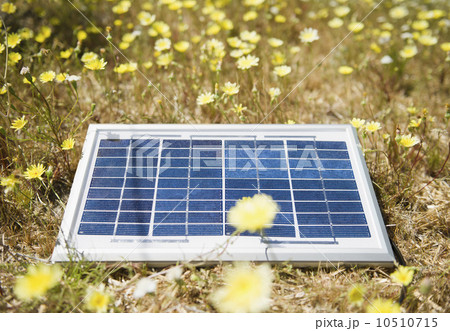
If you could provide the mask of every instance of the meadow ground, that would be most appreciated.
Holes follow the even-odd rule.
[[[265,298],[270,297],[268,304],[251,309],[273,312],[370,312],[375,302],[379,310],[410,312],[450,312],[449,251],[449,105],[450,21],[448,0],[428,0],[303,1],[285,0],[162,0],[158,1],[78,0],[1,1],[0,56],[0,173],[1,180],[0,233],[2,249],[0,259],[0,312],[74,312],[103,310],[119,312],[191,312],[227,310],[212,298],[224,281],[225,266],[203,267],[186,266],[182,269],[154,269],[142,263],[69,263],[56,270],[40,266],[27,272],[27,268],[49,258],[53,249],[87,128],[90,123],[351,123],[357,127],[373,183],[389,234],[414,272],[406,270],[402,278],[389,276],[395,269],[373,268],[294,268],[288,263],[272,266],[273,282]],[[151,293],[139,298],[133,296],[138,283]],[[93,286],[100,288],[99,292],[82,301]],[[156,282],[139,283],[140,279],[151,275]]]

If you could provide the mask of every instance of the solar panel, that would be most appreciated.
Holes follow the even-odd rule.
[[[188,125],[90,125],[53,256],[53,261],[66,261],[71,258],[111,261],[117,260],[148,261],[156,265],[185,260],[229,261],[233,260],[284,261],[300,264],[335,263],[393,264],[394,258],[364,160],[355,130],[349,125],[200,125],[194,128]],[[230,238],[236,229],[226,221],[228,213],[238,200],[259,193],[268,194],[278,205],[280,210],[270,228],[265,229],[264,235],[246,232]]]

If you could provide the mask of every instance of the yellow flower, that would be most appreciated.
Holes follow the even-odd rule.
[[[407,45],[399,52],[400,56],[406,59],[410,58],[414,56],[418,53],[417,47],[414,45]]]
[[[151,68],[153,66],[153,62],[151,61],[147,61],[143,63],[143,66],[147,69]]]
[[[27,84],[31,84],[31,82],[27,79],[29,78],[24,77],[23,79],[23,83]],[[33,77],[31,78],[33,83],[36,81],[36,77],[35,76],[31,76]]]
[[[164,51],[165,50],[169,50],[171,46],[171,42],[170,39],[166,38],[160,38],[162,39],[158,39],[155,43],[155,49],[160,52]]]
[[[155,20],[156,17],[148,12],[144,11],[141,11],[137,16],[137,17],[139,21],[142,26],[148,26],[152,24]]]
[[[365,122],[365,120],[364,119],[354,118],[349,122],[357,129],[358,129],[364,126]]]
[[[271,99],[272,100],[273,100],[281,94],[281,92],[279,88],[275,88],[273,87],[269,89],[268,94],[270,95]]]
[[[86,39],[87,38],[87,34],[86,31],[82,30],[80,30],[79,32],[78,30],[76,37],[77,35],[77,40],[80,41],[82,41]]]
[[[398,303],[394,303],[391,299],[386,299],[388,300],[378,298],[374,300],[367,306],[366,311],[368,313],[400,313],[400,306]]]
[[[352,286],[347,293],[347,297],[350,303],[357,304],[357,305],[361,304],[364,300],[366,290],[362,285],[356,284]]]
[[[382,50],[381,49],[376,43],[371,43],[370,47],[372,51],[373,50],[375,53],[379,53],[377,54],[381,53]]]
[[[339,17],[343,17],[350,13],[350,8],[346,6],[339,6],[340,7],[336,7],[334,10],[335,15]]]
[[[185,51],[189,48],[190,44],[188,41],[180,41],[174,44],[174,49],[179,52],[182,53],[187,52]]]
[[[4,12],[8,14],[11,14],[15,13],[16,10],[16,6],[12,3],[6,2],[2,4],[1,8],[2,12]]]
[[[240,38],[245,41],[247,41],[253,44],[254,44],[258,43],[261,38],[261,36],[255,31],[249,31],[247,30],[240,33]]]
[[[4,85],[0,88],[0,95],[6,94],[7,90],[7,86],[6,84]]]
[[[194,0],[186,0],[184,1],[183,2],[183,7],[188,8],[192,8],[198,3]]]
[[[203,105],[211,103],[214,101],[214,97],[216,96],[210,92],[200,94],[197,98],[197,104],[199,105]]]
[[[300,36],[299,37],[303,43],[311,43],[314,41],[319,39],[318,32],[316,29],[310,28],[305,28],[304,30],[300,32]]]
[[[86,306],[87,309],[94,312],[101,313],[106,312],[108,306],[111,299],[109,294],[105,293],[104,290],[104,286],[103,284],[97,289],[89,289],[85,300]]]
[[[122,41],[126,43],[131,43],[135,40],[137,35],[133,33],[125,33],[122,38]]]
[[[374,132],[381,129],[381,126],[379,122],[371,121],[365,125],[365,129],[370,132]]]
[[[270,196],[265,194],[257,194],[250,198],[242,199],[237,201],[236,205],[231,208],[228,214],[228,222],[240,232],[248,231],[251,232],[258,232],[266,228],[270,228],[276,215],[279,211],[279,208],[276,202],[274,202]]]
[[[56,80],[59,82],[63,82],[67,79],[65,78],[69,75],[66,73],[58,73],[60,74],[56,75]]]
[[[254,66],[258,66],[259,60],[259,58],[255,56],[251,55],[247,55],[247,56],[240,57],[237,61],[237,65],[238,69],[242,70],[246,70]]]
[[[10,63],[15,64],[17,64],[22,58],[21,54],[20,54],[16,52],[10,52],[8,55],[8,59]]]
[[[274,17],[275,22],[279,23],[283,23],[286,22],[286,17],[282,15],[279,14]]]
[[[68,59],[72,54],[73,52],[73,48],[70,48],[66,50],[60,52],[60,57],[64,59]]]
[[[229,47],[238,48],[241,46],[242,42],[238,37],[230,37],[228,38],[227,39],[227,43],[231,46]]]
[[[92,52],[87,52],[82,55],[81,60],[84,63],[86,63],[96,59],[98,59],[98,55],[96,53]]]
[[[15,33],[12,33],[8,35],[7,39],[7,43],[9,48],[14,48],[21,43],[21,38],[19,34]]]
[[[409,128],[415,128],[419,127],[422,121],[422,119],[416,120],[412,119],[409,124],[408,127]]]
[[[423,45],[427,46],[431,46],[437,44],[438,40],[438,38],[434,36],[429,35],[425,34],[427,35],[422,35],[418,38],[418,42],[422,44]]]
[[[285,124],[292,125],[297,123],[293,120],[288,120]]]
[[[158,35],[158,34],[164,37],[168,38],[171,36],[170,27],[165,22],[159,21],[157,21],[152,24],[152,28],[148,32],[150,36],[154,37]]]
[[[239,92],[239,88],[240,86],[236,83],[226,82],[222,88],[222,91],[226,94],[230,96],[233,95],[237,94]]]
[[[348,75],[352,73],[353,72],[353,68],[349,66],[341,66],[338,68],[338,72],[343,75]]]
[[[341,27],[344,23],[343,20],[337,17],[336,17],[332,19],[328,22],[328,26],[334,29]]]
[[[258,17],[258,13],[254,11],[250,11],[246,12],[243,16],[243,20],[247,22],[248,21],[254,20]]]
[[[50,82],[54,80],[56,76],[55,72],[50,70],[51,71],[47,71],[40,74],[39,77],[40,81],[44,83]]]
[[[420,142],[420,139],[416,138],[418,137],[413,137],[410,133],[409,135],[401,135],[396,138],[396,139],[398,142],[398,144],[406,148],[409,148],[414,146]]]
[[[392,280],[393,281],[402,285],[407,286],[412,282],[414,274],[414,269],[410,267],[403,266],[399,266],[395,272],[394,272],[390,275]]]
[[[301,48],[298,46],[292,46],[289,50],[289,51],[291,54],[295,54],[299,52],[300,52]]]
[[[22,28],[24,29],[20,29],[19,32],[22,39],[26,40],[30,39],[34,36],[34,32],[31,29],[27,28]]]
[[[283,41],[281,39],[273,38],[269,38],[268,41],[268,43],[271,47],[276,48],[281,46],[282,44],[283,46]]]
[[[26,179],[35,179],[35,178],[43,180],[42,179],[41,175],[45,172],[45,168],[42,164],[38,164],[36,165],[32,165],[26,169],[28,170],[24,172],[24,175]]]
[[[396,6],[398,7],[393,7],[389,12],[389,16],[394,19],[401,19],[405,17],[409,14],[409,12],[407,8],[402,6]]]
[[[113,69],[114,71],[120,74],[126,73],[133,72],[137,70],[137,63],[124,63],[126,64],[121,64]]]
[[[64,140],[62,144],[61,145],[62,150],[69,150],[73,149],[75,142],[76,141],[72,138],[67,138],[69,139]]]
[[[26,125],[28,121],[26,119],[25,121],[25,116],[20,117],[22,118],[18,118],[12,123],[11,128],[15,129],[16,132],[20,130]]]
[[[291,72],[291,67],[289,66],[284,65],[280,66],[276,66],[274,69],[275,76],[276,75],[280,77],[283,77],[287,75]]]
[[[113,13],[119,14],[123,14],[127,12],[131,6],[131,2],[127,0],[123,0],[125,1],[120,1],[117,5],[112,8]]]
[[[103,58],[99,59],[95,59],[88,62],[84,65],[87,69],[94,70],[104,70],[107,63],[108,62],[105,62]]]
[[[279,51],[276,51],[272,54],[271,59],[271,63],[276,66],[278,65],[282,65],[286,62],[286,58],[284,54],[283,53]]]
[[[424,20],[417,20],[413,22],[411,26],[415,30],[421,31],[426,29],[430,26],[429,25],[428,21]]]
[[[360,32],[364,27],[364,24],[361,22],[351,22],[347,27],[349,31],[356,33]]]
[[[248,7],[252,7],[250,6],[256,7],[264,3],[265,0],[244,0],[244,5]]]
[[[158,66],[163,66],[165,67],[169,65],[173,60],[173,54],[171,53],[166,53],[159,55],[156,62]]]
[[[273,277],[271,269],[269,265],[265,264],[252,268],[248,263],[242,263],[228,269],[224,277],[224,281],[225,285],[211,294],[210,299],[219,312],[245,313],[253,313],[262,312],[268,309],[270,305],[270,299]]]
[[[243,106],[241,105],[243,104],[235,104],[233,108],[232,107],[232,111],[236,113],[237,115],[242,116],[243,111],[247,110],[247,107]]]
[[[450,52],[450,42],[444,42],[446,43],[442,43],[440,46],[441,49],[446,52]]]
[[[39,297],[43,296],[48,290],[57,285],[60,280],[62,276],[62,271],[58,265],[51,265],[40,264],[37,266],[29,266],[27,273],[24,277],[18,278],[15,285],[14,290],[15,295],[21,300],[28,300]]]
[[[0,181],[0,185],[6,187],[5,192],[6,193],[7,193],[15,188],[15,186],[21,183],[20,180],[17,179],[14,174],[9,175],[11,176],[6,177],[2,177]]]
[[[222,28],[227,31],[233,30],[234,26],[231,20],[230,19],[226,19],[224,20],[220,23]]]

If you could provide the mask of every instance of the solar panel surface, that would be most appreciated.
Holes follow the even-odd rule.
[[[86,144],[90,144],[79,167],[84,173],[83,185],[79,186],[77,209],[64,219],[60,238],[90,259],[115,259],[148,260],[157,262],[183,260],[196,254],[211,252],[236,230],[227,222],[227,213],[237,200],[259,193],[270,195],[280,208],[272,226],[264,231],[264,239],[257,233],[242,233],[222,257],[216,256],[213,260],[247,259],[254,260],[270,260],[270,251],[287,251],[271,260],[312,261],[348,261],[350,254],[344,250],[361,246],[362,250],[373,246],[370,254],[380,248],[383,252],[376,262],[393,262],[392,253],[386,242],[386,234],[362,160],[353,128],[346,126],[264,126],[252,134],[243,126],[204,126],[200,133],[187,126],[97,126],[90,128]],[[54,260],[67,259],[67,253],[55,249]],[[127,250],[133,242],[138,245],[127,257]],[[153,257],[155,251],[161,253],[158,258]],[[317,251],[312,254],[307,253],[313,248]],[[365,261],[358,257],[354,262]],[[261,249],[266,250],[261,259]]]

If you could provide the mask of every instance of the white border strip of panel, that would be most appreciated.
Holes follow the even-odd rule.
[[[312,241],[304,240],[293,242],[288,239],[265,243],[258,237],[235,237],[224,253],[218,256],[217,248],[227,240],[228,236],[182,237],[168,237],[102,236],[77,235],[76,230],[80,222],[83,204],[86,199],[100,139],[134,139],[144,137],[175,139],[189,139],[193,132],[189,125],[171,124],[131,125],[111,124],[96,124],[89,127],[78,168],[76,172],[55,248],[52,257],[52,261],[87,260],[112,261],[128,260],[149,262],[154,265],[164,265],[184,260],[196,261],[203,260],[202,256],[208,255],[208,262],[243,260],[278,262],[287,261],[297,265],[337,264],[392,265],[395,260],[386,230],[371,182],[355,129],[350,125],[258,125],[255,130],[255,125],[196,125],[199,129],[195,136],[205,135],[205,139],[215,137],[229,139],[244,138],[250,132],[259,139],[284,138],[298,139],[302,136],[316,136],[318,140],[345,141],[369,229],[371,234],[371,238],[339,238],[338,244],[326,244],[326,241],[316,240]]]

